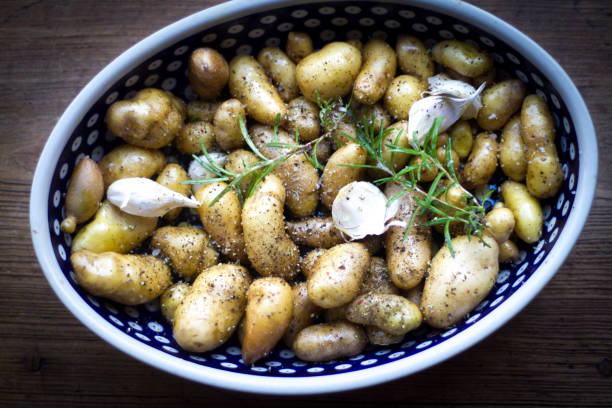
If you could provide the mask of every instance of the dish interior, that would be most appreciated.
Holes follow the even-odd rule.
[[[472,326],[504,302],[535,273],[562,232],[576,193],[578,170],[577,140],[572,120],[563,101],[544,75],[501,40],[468,23],[450,16],[411,6],[396,4],[355,1],[348,3],[307,4],[270,10],[235,19],[204,30],[172,45],[143,62],[110,86],[92,106],[77,125],[63,149],[54,171],[48,199],[49,231],[57,262],[72,287],[90,307],[122,333],[164,353],[198,364],[227,371],[265,376],[321,376],[364,369],[407,358],[426,349],[430,349]],[[556,129],[556,141],[565,179],[562,189],[557,196],[543,202],[545,221],[542,239],[534,246],[521,246],[521,261],[513,265],[502,265],[494,288],[465,321],[450,329],[442,331],[424,327],[408,334],[402,343],[386,347],[370,347],[354,358],[320,364],[305,363],[297,359],[289,349],[280,345],[268,356],[252,367],[242,364],[238,341],[234,338],[213,352],[194,354],[182,350],[173,339],[171,326],[162,317],[157,302],[138,307],[128,307],[88,294],[77,283],[69,260],[71,237],[60,232],[60,223],[64,214],[64,197],[69,177],[79,159],[87,154],[97,161],[119,143],[107,130],[103,119],[108,106],[115,101],[131,97],[137,91],[146,87],[163,88],[188,101],[196,99],[186,76],[187,60],[194,49],[205,46],[217,49],[229,60],[237,53],[254,54],[264,46],[284,46],[287,33],[292,30],[309,32],[317,48],[333,40],[384,38],[394,45],[396,36],[401,33],[412,33],[429,46],[441,40],[454,38],[474,42],[494,56],[498,69],[521,80],[527,85],[528,93],[536,93],[546,100],[553,117]]]

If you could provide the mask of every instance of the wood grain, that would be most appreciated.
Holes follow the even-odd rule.
[[[530,36],[559,61],[578,87],[589,108],[598,134],[600,159],[596,198],[587,224],[577,244],[558,274],[527,308],[492,336],[459,356],[419,374],[364,390],[312,397],[273,398],[224,391],[189,382],[141,364],[111,347],[79,323],[52,293],[34,257],[28,229],[28,206],[30,183],[39,153],[59,116],[78,92],[95,74],[129,46],[175,20],[212,5],[219,1],[74,1],[1,1],[0,6],[0,217],[1,250],[0,265],[0,406],[68,406],[91,407],[124,406],[227,406],[303,406],[316,403],[321,406],[416,406],[439,407],[452,405],[497,407],[534,406],[577,407],[612,406],[612,193],[612,116],[608,105],[612,100],[612,20],[609,6],[604,1],[476,0],[470,2],[500,17]]]

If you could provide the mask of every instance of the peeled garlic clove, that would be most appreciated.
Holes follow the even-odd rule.
[[[191,161],[188,170],[188,175],[191,180],[206,179],[218,177],[209,171],[204,167],[195,159]],[[223,153],[212,152],[208,154],[212,161],[220,167],[224,167],[227,159],[227,155]],[[192,192],[194,193],[204,186],[206,184],[192,184]],[[210,163],[204,154],[198,157],[202,162],[206,163]]]
[[[415,148],[414,135],[416,134],[417,143],[421,146],[424,142],[426,135],[436,118],[442,117],[443,119],[439,129],[439,134],[445,131],[464,115],[467,109],[471,109],[470,114],[476,114],[482,105],[480,101],[480,94],[484,88],[484,83],[480,87],[467,97],[462,97],[442,95],[434,95],[426,97],[415,102],[412,106],[409,112],[409,117],[408,132],[410,144]]]
[[[158,217],[163,215],[173,208],[183,207],[196,208],[200,207],[200,203],[193,198],[189,198],[147,178],[125,178],[116,181],[110,185],[107,191],[107,199],[113,204],[117,206],[125,213],[146,217]]]
[[[397,200],[393,201],[390,206],[387,206],[387,197],[376,186],[368,182],[357,181],[348,184],[339,191],[332,205],[332,218],[335,227],[353,240],[361,239],[368,235],[379,235],[384,233],[395,222],[387,222],[394,217],[399,207]]]

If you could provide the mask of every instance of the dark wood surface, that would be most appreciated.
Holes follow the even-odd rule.
[[[62,305],[48,285],[33,254],[28,227],[28,205],[30,185],[37,159],[51,130],[67,105],[95,74],[128,47],[171,22],[212,5],[219,1],[98,1],[94,0],[14,1],[0,0],[0,304],[0,406],[192,406],[300,405],[305,404],[370,406],[383,403],[387,406],[538,406],[571,407],[612,406],[612,179],[612,116],[609,105],[612,101],[612,20],[608,1],[474,0],[475,4],[505,20],[533,38],[559,61],[579,88],[589,108],[598,133],[600,158],[598,188],[590,217],[578,243],[555,278],[527,308],[492,336],[459,356],[419,374],[363,390],[330,395],[289,398],[274,398],[224,391],[183,380],[145,365],[119,352],[86,329]]]

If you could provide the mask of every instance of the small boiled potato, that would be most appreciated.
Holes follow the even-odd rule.
[[[366,161],[366,149],[355,143],[350,143],[344,145],[331,155],[326,165],[320,180],[321,188],[321,201],[327,208],[331,209],[333,202],[341,188],[354,181],[358,181],[362,176],[363,172],[363,168],[342,166],[346,164],[364,165]]]
[[[247,293],[251,280],[247,269],[239,265],[233,264],[219,264],[208,269],[199,275],[193,283],[190,291],[177,308],[174,314],[173,334],[178,344],[185,350],[193,352],[205,352],[215,349],[228,340],[236,329],[244,314],[247,303]]]
[[[418,181],[427,183],[433,181],[437,175],[439,170],[437,167],[435,167],[431,161],[429,161],[430,165],[430,170],[425,167],[421,167],[415,175]],[[410,165],[415,166],[420,166],[423,161],[422,156],[414,156],[410,161]]]
[[[213,247],[206,232],[199,228],[191,226],[166,226],[156,230],[151,239],[151,247],[160,250],[163,255],[169,258],[174,271],[180,276],[188,280],[192,280],[196,277],[204,270],[218,263],[219,261],[219,255]]]
[[[356,124],[345,121],[340,121],[337,125],[335,129],[332,134],[332,138],[336,144],[341,146],[350,143],[354,143],[354,140],[358,140],[357,129]]]
[[[308,34],[304,32],[289,32],[288,34],[286,46],[286,52],[293,62],[297,64],[304,58],[312,53],[313,49],[313,44],[312,40]]]
[[[314,152],[318,161],[320,165],[325,165],[331,156],[332,152],[332,147],[333,141],[328,138],[320,139],[320,142],[313,147]],[[316,151],[315,149],[316,146]]]
[[[221,104],[215,112],[213,121],[214,127],[214,136],[217,143],[222,149],[228,151],[242,147],[246,144],[239,124],[239,119],[241,116],[246,125],[246,114],[241,102],[237,99],[229,99]]]
[[[339,321],[332,323],[323,323],[310,326],[299,332],[293,344],[293,350],[298,358],[304,361],[315,362],[322,362],[356,355],[363,351],[367,343],[367,338],[362,328],[355,324],[344,321]]]
[[[353,82],[358,74],[362,63],[361,53],[357,48],[345,42],[333,42],[325,45],[322,49],[307,56],[298,63],[296,73],[298,85],[303,95],[312,102],[316,102],[315,90],[322,101],[347,95],[352,91]]]
[[[101,204],[92,221],[85,225],[75,236],[72,243],[72,252],[76,252],[80,250],[86,250],[98,253],[109,252],[126,253],[134,249],[152,234],[156,227],[158,222],[158,217],[142,217],[129,214],[123,212],[117,207],[106,200]]]
[[[401,120],[386,128],[382,143],[380,154],[384,162],[390,166],[392,164],[395,171],[399,171],[403,168],[410,157],[408,154],[389,151],[392,149],[387,145],[392,145],[401,148],[409,148],[410,146],[408,135],[408,120]],[[377,168],[368,168],[367,173],[371,178],[376,179],[386,177],[389,175],[387,172]],[[372,165],[376,165],[376,163],[371,157],[368,164]]]
[[[245,202],[242,211],[242,224],[247,255],[254,269],[263,276],[279,276],[289,280],[296,276],[299,271],[299,249],[286,233],[283,211],[285,196],[285,190],[280,179],[274,175],[268,175],[258,186],[255,191]]]
[[[432,57],[434,61],[457,72],[462,75],[472,78],[479,76],[490,70],[493,66],[493,60],[490,55],[471,44],[457,40],[447,40],[436,43],[432,50]]]
[[[286,113],[287,107],[276,89],[267,76],[262,66],[252,57],[248,55],[238,55],[230,61],[230,71],[229,86],[230,92],[233,97],[238,99],[245,105],[247,114],[257,121],[271,126],[275,124],[278,115],[282,120]]]
[[[353,87],[353,95],[358,102],[368,105],[372,105],[382,98],[385,92],[395,75],[397,67],[397,58],[394,50],[385,41],[378,39],[371,39],[366,43],[362,52],[363,62],[361,69],[355,80]]]
[[[227,156],[224,169],[235,174],[241,174],[247,171],[249,167],[259,161],[255,155],[249,151],[241,149],[238,149],[233,151]],[[253,181],[254,174],[245,176],[239,184],[240,189],[244,194],[248,191]]]
[[[385,259],[378,257],[372,256],[369,268],[366,272],[359,292],[360,294],[375,293],[398,294],[399,290],[392,281],[387,268]]]
[[[527,148],[527,165],[526,184],[529,191],[535,198],[550,198],[558,193],[563,181],[563,174],[555,143],[555,133],[551,114],[545,102],[537,95],[529,95],[524,99],[521,111],[521,134]]]
[[[212,122],[216,111],[220,104],[219,102],[215,102],[201,101],[193,101],[188,103],[187,108],[187,119],[189,122],[198,121]]]
[[[391,294],[369,292],[356,298],[349,306],[346,311],[346,319],[354,323],[374,326],[392,335],[400,336],[419,327],[422,321],[422,316],[418,306],[414,304],[402,296]]]
[[[131,99],[114,102],[107,110],[106,119],[107,126],[112,133],[132,145],[152,149],[156,149],[170,144],[182,128],[185,117],[185,109],[183,102],[168,92],[152,88],[147,88],[140,91]]]
[[[391,123],[391,118],[388,112],[386,111],[381,103],[379,103],[372,105],[360,105],[357,110],[357,120],[363,120],[363,123],[372,123],[374,132],[377,136],[381,129],[387,128]]]
[[[438,134],[436,141],[436,147],[443,147],[447,145],[448,144],[449,134],[445,132]],[[454,145],[450,146],[452,147],[454,151]]]
[[[98,164],[102,173],[105,187],[106,188],[115,181],[123,178],[138,177],[149,178],[161,171],[166,163],[166,158],[160,150],[147,149],[131,145],[125,144],[115,148],[102,157]]]
[[[482,129],[492,131],[500,129],[507,123],[511,116],[519,110],[526,93],[526,87],[524,83],[517,79],[509,79],[498,83],[485,89],[481,96],[483,107],[478,111],[477,122]]]
[[[412,107],[413,103],[422,98],[422,94],[426,91],[427,87],[423,81],[416,77],[411,75],[399,75],[393,79],[384,96],[384,106],[393,118],[397,120],[407,120],[409,115],[410,108]]]
[[[432,260],[429,274],[425,282],[421,303],[421,309],[425,322],[435,328],[446,328],[460,321],[484,299],[495,283],[499,269],[498,258],[498,245],[494,239],[485,234],[482,238],[483,242],[475,237],[461,236],[451,239],[454,252],[454,258],[447,245],[438,251]]]
[[[506,208],[504,203],[503,201],[499,201],[494,204],[493,209],[504,208]]]
[[[396,45],[396,50],[399,67],[403,73],[419,77],[423,81],[427,81],[428,78],[434,75],[434,64],[423,43],[416,37],[409,35],[399,35]]]
[[[227,62],[221,54],[212,48],[204,47],[193,51],[189,59],[188,68],[188,77],[192,88],[203,100],[212,101],[216,100],[227,83],[229,79],[229,67]]]
[[[214,205],[210,206],[210,204],[228,185],[221,182],[206,184],[205,186],[195,192],[195,198],[202,204],[197,210],[204,230],[210,235],[219,248],[220,252],[233,261],[238,261],[243,264],[248,264],[248,259],[246,253],[241,221],[241,214],[242,210],[240,201],[236,193],[232,189],[225,193]]]
[[[499,245],[499,259],[498,257],[500,263],[511,263],[515,262],[520,259],[520,255],[519,250],[516,244],[512,240],[507,240]]]
[[[309,252],[301,259],[300,266],[301,271],[304,277],[309,278],[312,274],[314,270],[314,266],[318,260],[323,254],[325,251],[325,249],[319,248],[315,248]]]
[[[436,156],[439,161],[448,169],[449,168],[447,159],[446,154],[446,145],[442,146],[438,146],[436,150]],[[451,147],[451,156],[455,173],[458,173],[459,168],[461,164],[460,158],[455,150]]]
[[[349,303],[342,306],[326,309],[323,310],[323,316],[325,323],[329,323],[341,321],[346,321],[346,310],[350,303]]]
[[[296,154],[281,163],[275,168],[273,173],[281,179],[286,190],[286,201],[288,209],[295,217],[305,217],[311,215],[315,210],[318,204],[319,194],[318,188],[319,176],[317,170],[306,158],[304,154]],[[279,128],[276,138],[272,127],[258,124],[251,127],[249,133],[255,145],[263,155],[269,158],[275,158],[290,151],[290,148],[278,148],[267,146],[268,143],[277,142],[292,145],[295,141],[288,133]]]
[[[66,195],[65,202],[66,215],[61,224],[61,228],[62,232],[71,234],[75,231],[77,224],[80,224],[90,219],[95,214],[104,195],[104,183],[102,173],[95,161],[86,156],[77,163],[70,179]]]
[[[491,210],[485,217],[485,232],[489,234],[500,244],[508,240],[514,229],[515,223],[515,219],[511,210],[507,208],[499,208]]]
[[[515,181],[519,182],[525,179],[527,168],[526,146],[523,141],[521,134],[521,127],[520,116],[515,116],[509,120],[502,130],[499,152],[499,158],[500,166],[505,175]]]
[[[384,346],[389,345],[396,344],[402,341],[405,335],[395,335],[388,333],[381,329],[375,326],[366,326],[365,329],[368,340],[371,344]]]
[[[93,295],[104,297],[125,305],[136,305],[146,303],[160,296],[171,283],[171,277],[170,268],[162,261],[152,256],[144,255],[126,255],[113,252],[96,253],[86,250],[79,250],[72,253],[70,258],[78,283]]]
[[[457,153],[460,159],[462,160],[466,159],[469,155],[472,149],[473,143],[473,136],[471,127],[469,121],[464,120],[460,120],[452,126],[448,131],[448,133],[451,139],[452,147]]]
[[[215,136],[213,127],[210,122],[202,121],[195,121],[186,124],[176,137],[174,143],[178,151],[184,154],[202,154],[202,149],[200,144],[201,142],[208,151],[214,146],[215,140]]]
[[[497,159],[498,145],[495,139],[496,135],[486,132],[482,132],[476,136],[472,150],[464,167],[461,173],[462,179],[462,183],[465,188],[472,189],[482,186],[488,183],[497,168]]]
[[[363,45],[362,41],[356,38],[352,38],[354,39],[348,39],[346,42],[351,45],[358,49],[361,53],[363,50]]]
[[[296,78],[296,65],[279,47],[265,47],[258,53],[257,60],[261,64],[276,86],[279,94],[283,101],[288,102],[294,99],[298,96],[298,88]]]
[[[331,308],[341,306],[350,302],[358,293],[366,272],[370,265],[370,256],[365,247],[359,243],[345,243],[333,247],[325,251],[315,264],[314,270],[308,281],[308,293],[311,300],[317,305],[324,308]]]
[[[540,239],[542,232],[543,218],[542,209],[539,201],[530,194],[526,186],[520,183],[508,180],[502,184],[501,191],[503,199],[506,205],[513,213],[516,223],[514,229],[517,236],[525,242],[531,244],[535,243]]]
[[[190,284],[183,282],[177,282],[166,289],[160,298],[160,307],[162,314],[170,323],[174,323],[174,315],[177,308],[183,301],[191,288]]]
[[[385,236],[386,260],[389,274],[394,284],[401,289],[409,289],[418,285],[424,276],[431,258],[431,250],[432,241],[431,228],[419,225],[427,221],[427,215],[414,215],[413,224],[406,235],[406,227],[393,226],[386,231]],[[414,200],[413,193],[409,193],[399,198],[399,209],[394,218],[408,223],[417,209],[417,205]],[[404,189],[397,183],[393,182],[386,184],[384,192],[389,199]]]
[[[276,344],[281,338],[292,320],[293,314],[293,294],[290,285],[280,277],[265,277],[256,280],[250,285],[247,294],[247,302],[245,318],[245,331],[242,346],[242,358],[246,365],[251,365],[266,355]]]
[[[291,347],[298,333],[303,329],[316,323],[322,310],[312,302],[308,296],[307,285],[306,281],[295,284],[292,288],[293,306],[293,311],[292,318],[283,336],[283,340],[287,346]]]
[[[191,192],[191,188],[189,184],[184,184],[183,182],[190,179],[187,173],[179,164],[168,164],[160,173],[156,180],[156,182],[174,191],[189,197]],[[170,210],[164,216],[165,219],[172,221],[176,219],[182,211],[181,207]]]
[[[319,109],[316,104],[303,97],[298,97],[289,102],[284,126],[290,135],[295,135],[296,130],[298,131],[300,141],[305,142],[311,141],[319,137],[321,131],[319,115]]]
[[[311,217],[297,221],[290,221],[286,223],[287,233],[296,244],[320,248],[330,248],[341,243],[345,242],[339,230],[335,228],[331,217]]]

